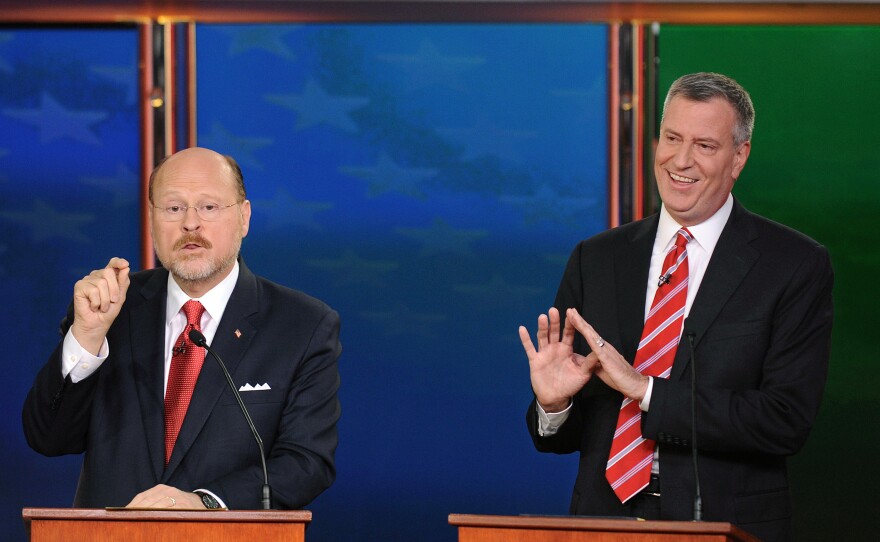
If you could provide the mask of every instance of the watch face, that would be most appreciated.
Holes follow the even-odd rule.
[[[201,499],[204,505],[208,509],[219,509],[220,505],[218,501],[213,497],[209,494],[205,493],[200,493]]]

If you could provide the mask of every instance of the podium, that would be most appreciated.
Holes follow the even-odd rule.
[[[58,542],[76,540],[87,540],[91,542],[123,541],[128,542],[168,542],[184,540],[188,542],[230,542],[268,540],[291,542],[303,542],[305,538],[305,529],[312,517],[311,511],[196,511],[74,509],[24,508],[22,515],[29,538],[33,542]]]
[[[451,525],[458,527],[459,542],[614,542],[623,541],[631,542],[761,542],[756,538],[730,523],[712,522],[664,521],[646,521],[634,519],[606,519],[569,516],[505,516],[450,514],[448,520]]]

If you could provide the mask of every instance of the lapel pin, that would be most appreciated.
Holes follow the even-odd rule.
[[[236,329],[234,333],[236,337],[240,339],[242,335],[241,331],[238,329]]]

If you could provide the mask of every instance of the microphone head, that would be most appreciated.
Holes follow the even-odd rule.
[[[188,335],[191,341],[196,345],[200,347],[205,347],[207,343],[206,344],[206,339],[204,335],[197,329],[194,328],[189,331]]]

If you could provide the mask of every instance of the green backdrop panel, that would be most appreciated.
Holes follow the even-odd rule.
[[[880,509],[876,495],[879,477],[868,461],[880,451],[876,420],[880,414],[877,371],[877,283],[880,278],[880,228],[871,224],[880,214],[880,104],[880,26],[662,26],[659,41],[659,87],[662,96],[676,77],[694,71],[718,71],[734,77],[750,92],[756,108],[756,124],[749,161],[733,192],[747,208],[804,232],[830,248],[835,270],[835,319],[831,367],[822,411],[807,447],[790,462],[795,495],[795,540],[867,540],[876,532]]]

